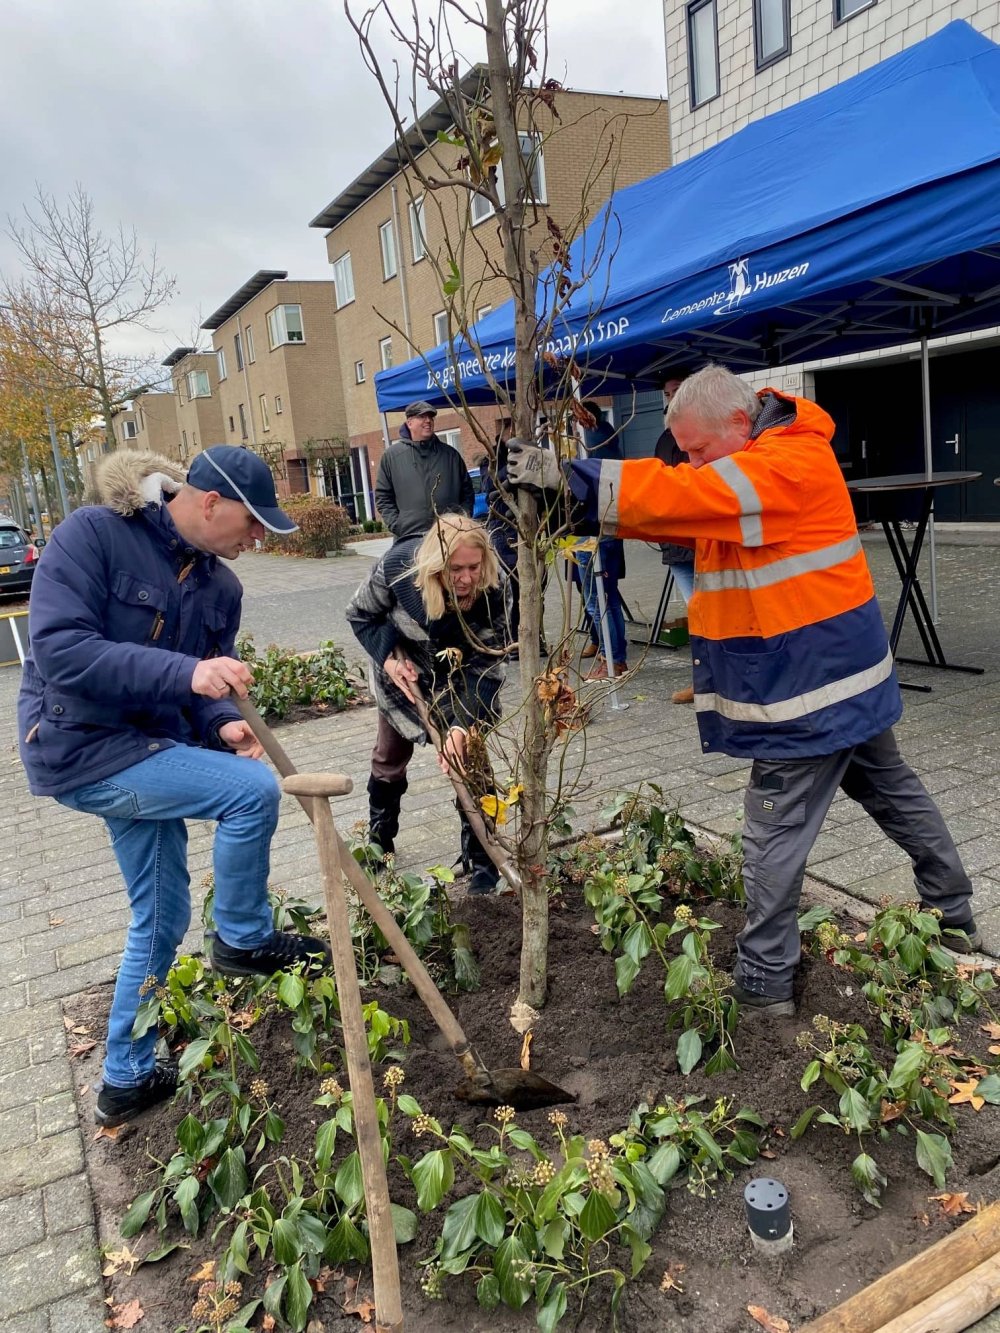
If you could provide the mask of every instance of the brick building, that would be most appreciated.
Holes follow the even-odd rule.
[[[200,450],[213,444],[225,442],[218,378],[218,359],[215,353],[188,347],[177,347],[161,364],[170,371],[175,400],[176,423],[180,437],[181,458],[186,461]]]
[[[391,147],[311,221],[311,226],[324,229],[337,292],[337,326],[349,441],[355,449],[366,449],[374,472],[384,448],[383,424],[375,403],[374,373],[438,345],[452,334],[440,278],[428,256],[442,253],[445,234],[458,247],[467,315],[470,322],[510,297],[504,279],[489,275],[490,265],[501,258],[500,240],[489,209],[461,188],[436,191],[424,198],[409,171],[400,169],[396,146]],[[539,126],[541,143],[522,135],[522,151],[531,155],[533,191],[559,226],[573,235],[613,190],[663,170],[669,163],[668,106],[660,99],[562,90],[556,96],[559,119],[548,116]],[[462,450],[470,465],[480,450],[471,431],[454,412],[441,411],[437,422],[439,435]],[[449,129],[450,119],[440,102],[423,115],[410,132],[412,144],[434,143],[437,132]],[[496,408],[477,409],[483,424],[492,431],[499,416]],[[481,85],[484,69],[475,66],[464,78],[467,90]],[[389,420],[390,438],[394,438],[403,415],[394,413]],[[435,143],[435,153],[457,155],[458,149]],[[540,216],[533,233],[541,240],[546,222]]]
[[[139,449],[161,454],[172,459],[181,460],[180,443],[173,393],[147,391],[136,395],[129,408],[116,412],[112,419],[112,428],[117,447]]]
[[[336,497],[359,519],[373,513],[367,483],[367,461],[360,452],[349,450],[340,370],[333,281],[289,280],[285,271],[260,270],[226,301],[201,327],[212,332],[221,427],[220,442],[251,447],[272,465],[282,495],[312,491]]]

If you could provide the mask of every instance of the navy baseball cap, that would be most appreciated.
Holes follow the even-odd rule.
[[[278,505],[273,477],[266,463],[250,449],[222,444],[210,446],[197,455],[192,462],[187,475],[187,483],[200,491],[216,491],[223,497],[243,503],[255,518],[274,533],[292,533],[299,527]]]

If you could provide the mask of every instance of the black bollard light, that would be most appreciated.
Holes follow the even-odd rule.
[[[758,1252],[769,1257],[776,1257],[792,1247],[793,1229],[788,1192],[782,1183],[771,1178],[757,1178],[750,1181],[745,1188],[744,1197],[747,1219],[752,1243]]]

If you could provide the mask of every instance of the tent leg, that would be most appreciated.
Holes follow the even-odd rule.
[[[928,342],[925,335],[920,341],[922,399],[925,466],[925,474],[929,478],[933,471],[933,460]],[[929,541],[931,620],[933,624],[938,624],[938,611],[936,565],[935,519],[932,511],[929,520]]]

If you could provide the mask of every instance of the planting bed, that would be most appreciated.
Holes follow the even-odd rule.
[[[956,1105],[952,1168],[943,1191],[915,1163],[913,1137],[894,1134],[868,1148],[889,1180],[880,1209],[864,1201],[850,1176],[858,1139],[830,1125],[814,1125],[795,1141],[789,1132],[803,1110],[820,1100],[836,1111],[837,1099],[821,1082],[805,1093],[799,1083],[810,1056],[795,1041],[816,1014],[863,1026],[890,1068],[895,1058],[859,990],[859,981],[821,956],[804,956],[798,980],[796,1019],[742,1016],[734,1040],[739,1069],[707,1078],[703,1062],[683,1078],[676,1060],[677,1030],[667,1031],[662,974],[647,964],[628,996],[618,999],[613,956],[601,951],[592,914],[578,888],[567,888],[552,912],[550,997],[533,1036],[531,1066],[578,1094],[577,1104],[564,1106],[570,1132],[607,1140],[625,1127],[636,1104],[704,1096],[703,1110],[722,1097],[754,1110],[768,1127],[761,1140],[765,1156],[749,1167],[733,1163],[734,1179],[714,1181],[706,1198],[694,1197],[679,1177],[667,1189],[666,1213],[651,1240],[652,1256],[622,1294],[618,1326],[627,1333],[682,1329],[687,1333],[734,1333],[758,1329],[746,1307],[758,1306],[796,1328],[946,1233],[957,1222],[932,1195],[968,1192],[969,1204],[996,1198],[1000,1179],[1000,1114],[995,1106]],[[519,908],[513,898],[460,899],[454,915],[469,924],[484,983],[479,990],[453,998],[460,1019],[488,1065],[517,1065],[521,1044],[506,1020],[518,979]],[[460,1183],[441,1208],[421,1217],[417,1239],[399,1250],[406,1329],[420,1333],[511,1332],[535,1328],[535,1307],[480,1309],[470,1275],[446,1277],[443,1302],[422,1294],[420,1260],[430,1255],[447,1203],[471,1187]],[[148,1187],[149,1153],[165,1162],[176,1149],[174,1130],[188,1108],[181,1104],[147,1113],[113,1140],[88,1134],[88,1164],[103,1243],[120,1252],[117,1225],[135,1194]],[[457,1122],[484,1147],[496,1132],[479,1128],[491,1113],[456,1099],[458,1068],[407,984],[369,989],[364,996],[410,1024],[403,1089],[447,1129]],[[164,1238],[186,1246],[128,1276],[127,1261],[108,1280],[116,1306],[139,1300],[148,1333],[198,1328],[191,1314],[198,1283],[189,1280],[205,1260],[220,1255],[232,1230],[212,1244],[213,1216],[197,1239],[184,1235],[175,1214]],[[310,1156],[318,1125],[329,1112],[316,1104],[319,1075],[294,1075],[289,1015],[273,1012],[249,1032],[286,1132],[278,1153]],[[778,1261],[766,1262],[750,1247],[742,1199],[744,1186],[753,1175],[776,1175],[790,1190],[795,1247]],[[327,1271],[309,1312],[314,1332],[360,1328],[372,1292],[370,1271],[342,1262]],[[695,907],[723,927],[711,936],[717,966],[731,966],[742,907],[710,900]],[[573,1300],[559,1328],[608,1331],[610,1282],[595,1281],[580,1320]],[[67,1010],[75,1026],[101,1033],[109,996],[103,988],[72,1000]],[[74,1063],[83,1123],[91,1125],[100,1046]],[[968,1054],[994,1065],[982,1027],[992,1016],[987,1010],[962,1022],[954,1041]],[[415,1158],[436,1144],[414,1137],[409,1120],[395,1113],[392,1151]],[[545,1109],[517,1114],[516,1122],[547,1148],[555,1142]],[[389,1182],[394,1201],[416,1209],[413,1186],[393,1161]],[[127,1245],[139,1256],[163,1243],[151,1224]],[[260,1272],[244,1279],[243,1301],[262,1294]],[[628,1251],[612,1259],[628,1273]],[[345,1313],[344,1305],[361,1303],[361,1313]],[[259,1309],[250,1324],[262,1327]]]

